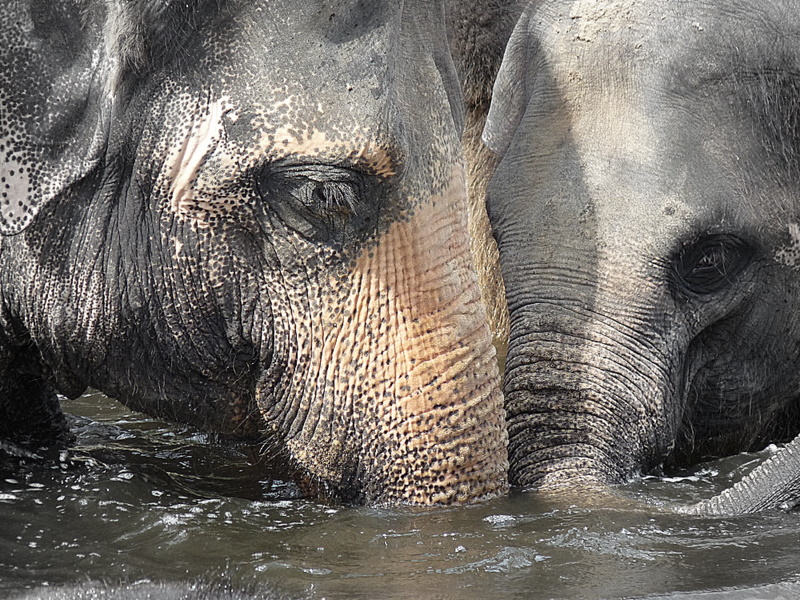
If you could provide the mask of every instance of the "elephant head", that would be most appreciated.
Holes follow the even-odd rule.
[[[489,188],[488,209],[499,247],[511,322],[505,381],[511,483],[548,490],[581,485],[602,487],[668,465],[762,447],[769,441],[789,440],[800,428],[798,403],[800,347],[800,194],[800,18],[790,2],[609,2],[531,2],[513,33],[498,76],[484,139],[502,157]]]
[[[64,1],[10,0],[0,10],[0,151],[4,189],[0,215],[0,388],[0,410],[15,417],[52,404],[53,389],[74,396],[90,385],[141,411],[257,442],[264,456],[318,492],[352,502],[454,503],[490,496],[505,490],[506,440],[498,373],[468,247],[463,166],[460,152],[461,100],[444,32],[442,8],[438,2],[207,0]]]

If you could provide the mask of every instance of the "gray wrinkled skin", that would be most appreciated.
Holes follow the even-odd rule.
[[[460,92],[446,42],[442,7],[437,2],[295,1],[194,0],[68,1],[11,0],[0,9],[0,181],[4,185],[0,211],[0,385],[1,439],[28,447],[66,438],[53,391],[73,397],[91,385],[138,410],[258,443],[261,457],[317,493],[358,502],[453,503],[494,495],[505,488],[505,434],[497,370],[468,248],[464,180],[458,137],[462,121]]]
[[[511,321],[505,388],[510,440],[510,479],[521,486],[549,489],[620,482],[637,473],[717,455],[761,448],[768,442],[790,440],[800,429],[798,402],[800,345],[800,196],[800,83],[800,18],[793,2],[667,2],[626,0],[603,2],[531,2],[512,35],[496,85],[484,139],[502,158],[489,188],[489,214],[498,241]]]

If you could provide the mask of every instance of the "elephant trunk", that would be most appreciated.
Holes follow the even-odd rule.
[[[556,300],[552,289],[543,296],[552,299],[546,302],[527,303],[511,310],[511,333],[505,383],[509,443],[510,483],[544,493],[581,494],[580,504],[598,502],[605,506],[618,501],[630,507],[628,500],[610,493],[609,485],[621,482],[637,472],[656,466],[668,455],[673,445],[680,416],[675,398],[686,370],[668,362],[666,357],[680,354],[669,347],[667,334],[635,335],[634,320],[617,311],[614,318],[588,317],[584,310],[576,309],[575,297]],[[711,498],[691,505],[672,507],[678,513],[696,515],[741,515],[767,510],[795,510],[800,502],[800,435],[732,487]]]
[[[760,465],[732,487],[709,499],[692,505],[678,508],[678,512],[696,515],[737,515],[750,514],[765,510],[795,510],[800,502],[800,435],[769,459]]]
[[[543,270],[536,270],[536,284],[527,286],[524,296],[510,293],[511,331],[505,381],[505,390],[509,437],[510,480],[512,484],[540,490],[560,489],[566,487],[596,488],[624,481],[632,475],[656,466],[669,451],[679,416],[667,408],[672,404],[668,399],[677,386],[671,379],[666,357],[670,356],[666,343],[636,318],[639,311],[596,299],[604,296],[599,286],[567,285],[565,281],[578,281],[581,277],[551,277]],[[587,297],[590,289],[599,295]]]

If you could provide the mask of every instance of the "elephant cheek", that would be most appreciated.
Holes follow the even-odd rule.
[[[445,194],[420,202],[411,217],[395,222],[376,244],[363,250],[350,276],[349,294],[324,311],[322,329],[334,333],[324,336],[319,362],[327,392],[321,401],[324,426],[306,424],[301,435],[287,442],[291,452],[309,472],[344,486],[348,477],[356,479],[357,494],[363,502],[396,502],[416,504],[448,504],[492,496],[505,490],[507,466],[505,421],[496,360],[470,256],[464,203],[463,172],[459,167],[453,174]]]

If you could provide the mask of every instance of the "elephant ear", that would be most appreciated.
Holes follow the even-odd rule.
[[[102,158],[105,149],[111,109],[111,91],[108,86],[110,63],[105,57],[105,46],[102,33],[105,14],[103,3],[90,3],[84,0],[3,0],[0,10],[0,234],[11,235],[24,230],[47,203],[62,195],[90,174]]]
[[[521,120],[526,110],[530,97],[530,82],[534,75],[532,62],[537,53],[536,42],[529,30],[530,14],[535,2],[531,2],[521,16],[508,42],[503,59],[494,84],[491,104],[483,134],[483,140],[487,147],[500,157],[504,155],[510,145]]]

